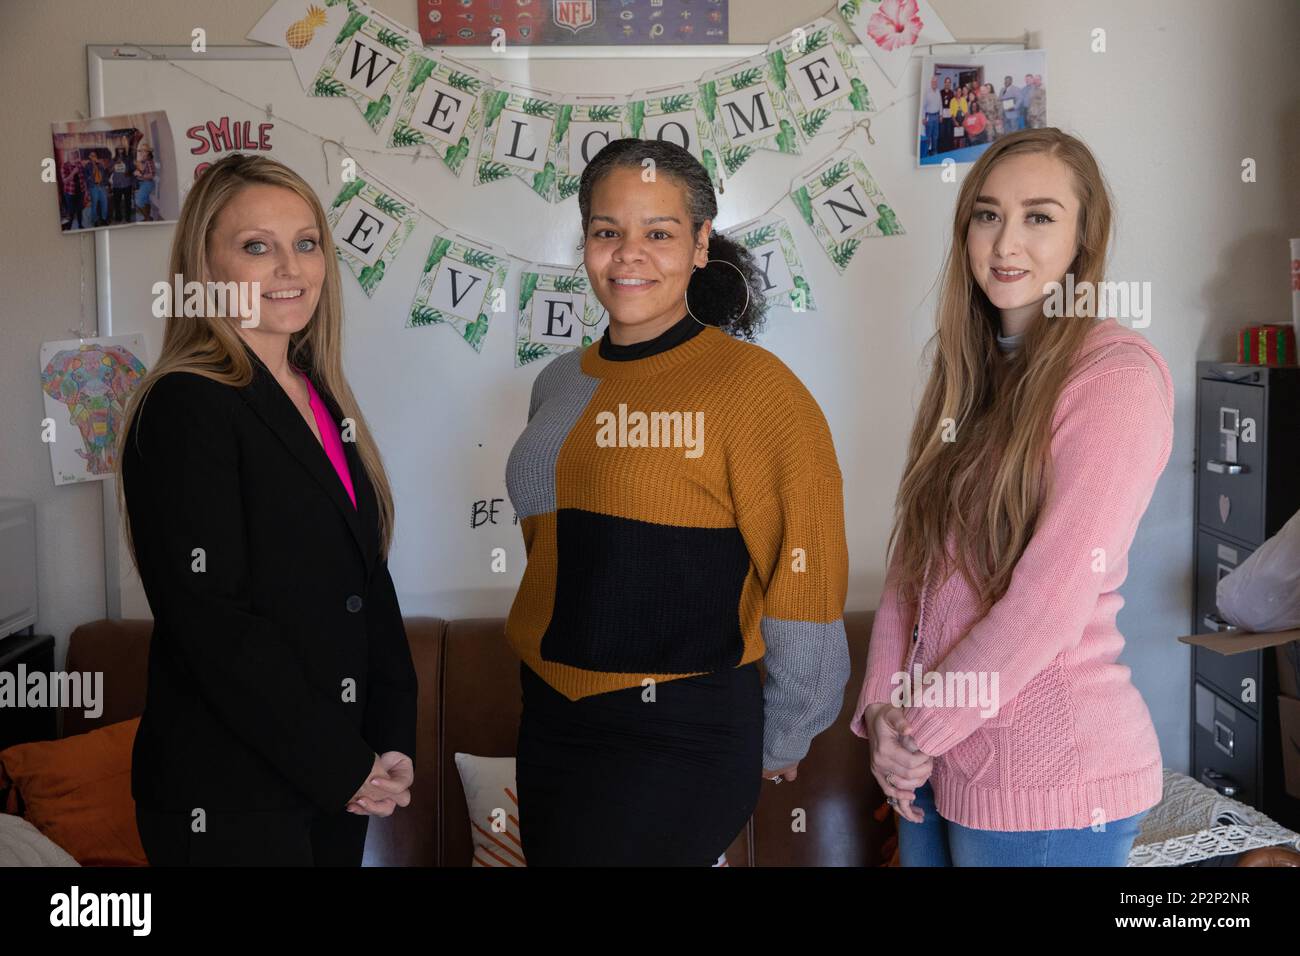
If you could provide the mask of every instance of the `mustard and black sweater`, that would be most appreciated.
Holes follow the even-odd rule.
[[[505,480],[520,522],[529,560],[507,621],[507,638],[529,668],[570,699],[640,685],[646,677],[664,681],[764,660],[764,767],[772,771],[798,761],[840,711],[850,668],[843,619],[848,567],[841,477],[827,421],[804,385],[775,355],[687,316],[652,341],[616,347],[606,339],[554,359],[534,381],[527,425],[510,453]]]

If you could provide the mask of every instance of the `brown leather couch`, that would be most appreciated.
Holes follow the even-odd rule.
[[[514,755],[521,702],[517,659],[505,641],[503,619],[406,618],[405,622],[420,685],[416,774],[411,803],[388,818],[371,818],[364,863],[373,866],[469,866],[472,854],[468,813],[453,755],[458,752],[497,757]],[[849,612],[845,617],[853,668],[838,721],[815,740],[794,782],[764,783],[756,812],[726,854],[730,865],[857,866],[881,864],[883,847],[893,853],[893,815],[877,812],[884,799],[869,770],[867,744],[849,731],[848,722],[863,677],[872,612]],[[62,735],[68,736],[139,715],[143,709],[148,646],[152,625],[148,620],[103,620],[80,626],[71,634],[66,670],[104,672],[104,703],[101,717],[88,720],[80,709],[63,711]],[[804,829],[796,828],[794,810],[803,810]]]

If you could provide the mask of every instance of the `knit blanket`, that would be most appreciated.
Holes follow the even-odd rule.
[[[1242,853],[1257,848],[1282,844],[1300,851],[1300,834],[1278,824],[1262,812],[1226,796],[1181,773],[1164,768],[1162,800],[1144,818],[1128,859],[1127,866],[1179,866],[1221,856]]]

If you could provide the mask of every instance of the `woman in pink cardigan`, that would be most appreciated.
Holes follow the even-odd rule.
[[[1162,795],[1162,759],[1148,709],[1118,657],[1125,642],[1116,627],[1130,544],[1171,450],[1173,389],[1165,361],[1143,337],[1098,314],[1096,299],[1055,302],[1050,286],[1072,276],[1075,292],[1102,282],[1111,223],[1109,195],[1094,158],[1082,142],[1051,127],[1008,134],[983,153],[961,186],[937,316],[933,366],[914,426],[890,540],[891,557],[869,647],[867,670],[851,726],[871,743],[872,771],[899,816],[899,846],[902,865],[1124,865],[1141,819]]]

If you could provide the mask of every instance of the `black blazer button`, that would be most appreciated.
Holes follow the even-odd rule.
[[[355,594],[348,597],[346,603],[346,607],[349,612],[355,613],[361,610],[363,603],[362,598],[358,595]]]

